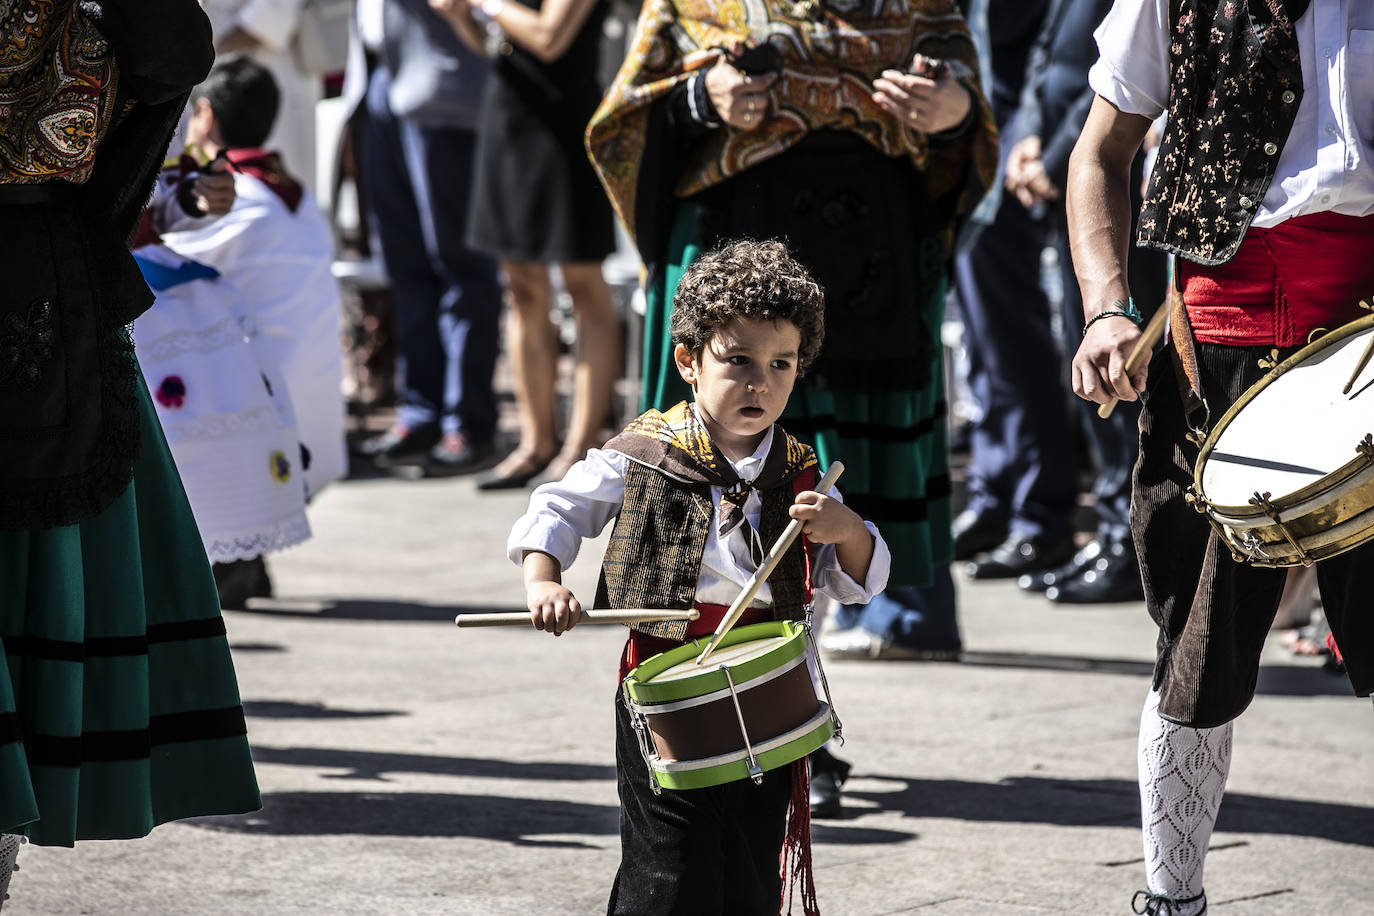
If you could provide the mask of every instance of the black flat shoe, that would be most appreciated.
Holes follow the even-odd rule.
[[[1073,553],[1072,541],[1065,539],[1052,539],[1011,535],[997,547],[967,564],[966,571],[970,578],[978,580],[1016,578],[1024,574],[1040,572],[1054,568],[1066,562]]]
[[[839,818],[842,813],[841,787],[847,779],[851,769],[851,764],[836,757],[823,746],[808,756],[811,765],[809,801],[810,813],[813,818]]]
[[[1104,552],[1075,577],[1047,588],[1045,594],[1050,601],[1061,604],[1100,604],[1143,600],[1143,590],[1139,568],[1134,552],[1124,549]]]
[[[1023,574],[1018,579],[1018,587],[1031,592],[1043,593],[1052,586],[1060,585],[1076,577],[1103,553],[1104,545],[1100,540],[1095,540],[1082,547],[1066,564],[1044,572]]]
[[[951,527],[953,538],[954,560],[961,561],[972,559],[978,554],[993,549],[1007,537],[1007,524],[1004,518],[996,517],[991,512],[978,513],[971,509],[966,509],[953,519]]]
[[[525,488],[540,475],[552,460],[551,456],[545,459],[534,458],[523,462],[514,473],[503,474],[493,473],[478,479],[476,489],[483,491],[498,491]]]

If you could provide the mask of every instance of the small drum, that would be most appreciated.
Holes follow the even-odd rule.
[[[1241,396],[1210,433],[1199,454],[1188,499],[1198,511],[1206,514],[1237,560],[1266,568],[1306,565],[1343,552],[1374,537],[1374,362],[1362,370],[1347,395],[1342,393],[1374,338],[1374,316],[1367,316],[1328,333],[1284,360]]]
[[[760,782],[763,773],[800,759],[823,745],[840,730],[821,674],[825,700],[818,696],[808,666],[821,670],[808,624],[798,621],[775,621],[731,629],[703,667],[694,663],[706,641],[696,641],[653,656],[634,668],[624,680],[623,694],[657,790],[661,787],[677,790],[707,787],[747,778]]]

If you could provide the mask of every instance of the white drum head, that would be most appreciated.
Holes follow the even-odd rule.
[[[1254,493],[1270,493],[1276,500],[1315,482],[1357,458],[1356,444],[1374,429],[1374,361],[1365,369],[1347,396],[1340,393],[1374,334],[1372,328],[1349,336],[1317,352],[1266,385],[1253,399],[1236,413],[1218,437],[1201,471],[1201,487],[1208,501],[1219,506],[1246,506]]]
[[[718,649],[710,655],[706,666],[698,666],[694,657],[671,667],[656,676],[649,679],[651,683],[660,683],[698,675],[713,670],[723,664],[733,666],[763,655],[787,642],[790,636],[777,636],[753,640]]]

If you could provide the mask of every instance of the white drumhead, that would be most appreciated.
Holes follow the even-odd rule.
[[[786,642],[790,638],[786,635],[753,640],[718,649],[709,656],[707,665],[698,667],[694,657],[671,667],[658,675],[650,679],[650,683],[660,683],[698,675],[711,670],[722,664],[734,666],[763,655]]]
[[[1294,492],[1339,469],[1357,456],[1355,445],[1374,429],[1374,361],[1363,370],[1348,396],[1340,393],[1374,334],[1374,327],[1332,344],[1271,382],[1235,415],[1219,437],[1201,472],[1201,485],[1206,498],[1215,505],[1244,506],[1255,492],[1268,492],[1276,499]]]

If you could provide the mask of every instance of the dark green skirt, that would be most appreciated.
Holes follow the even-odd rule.
[[[131,484],[108,509],[90,520],[62,528],[0,532],[0,775],[0,832],[27,834],[35,844],[71,846],[78,839],[139,838],[163,822],[199,815],[247,813],[261,807],[241,705],[215,586],[199,534],[145,387],[140,379],[142,450]]]
[[[807,378],[800,379],[780,422],[792,435],[814,446],[823,467],[837,459],[844,462],[846,471],[838,485],[848,506],[878,527],[893,554],[889,585],[929,585],[935,568],[952,559],[952,517],[943,369],[937,340],[928,383],[919,388],[872,391],[833,390]],[[670,317],[673,295],[686,268],[702,253],[697,208],[691,204],[680,204],[672,226],[665,265],[659,281],[647,290],[644,340],[641,409],[664,409],[692,397],[691,389],[681,380],[671,357]],[[944,315],[944,281],[935,294],[918,306],[925,310],[924,326],[938,333]]]

